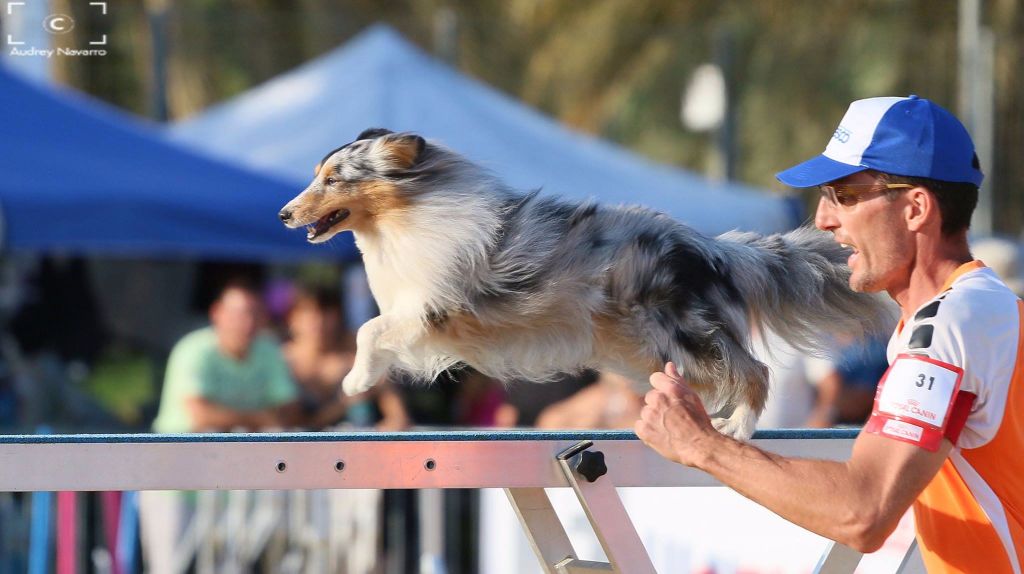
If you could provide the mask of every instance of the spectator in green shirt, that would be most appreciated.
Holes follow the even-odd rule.
[[[270,335],[260,333],[263,310],[259,294],[248,284],[230,283],[221,293],[210,309],[211,326],[190,333],[177,343],[169,357],[158,415],[153,425],[154,431],[163,433],[225,431],[240,429],[258,431],[295,425],[301,417],[297,388],[292,380],[278,344]],[[143,491],[140,496],[140,523],[146,571],[152,574],[177,573],[189,557],[181,554],[183,537],[194,510],[194,498],[181,493],[165,491]]]
[[[262,310],[260,298],[251,286],[241,283],[230,283],[210,308],[211,326],[190,333],[177,343],[169,358],[158,415],[153,426],[155,431],[163,433],[215,431],[226,431],[238,428],[255,431],[287,426],[295,423],[300,415],[297,388],[292,380],[278,344],[270,335],[260,333]]]

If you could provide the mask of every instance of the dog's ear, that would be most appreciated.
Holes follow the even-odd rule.
[[[388,134],[395,133],[390,130],[382,128],[369,128],[360,133],[357,137],[356,141],[368,139],[374,139]]]
[[[391,163],[394,168],[401,170],[405,170],[410,168],[415,165],[426,146],[425,139],[415,134],[407,133],[403,133],[387,137],[384,142],[384,149],[389,157]]]

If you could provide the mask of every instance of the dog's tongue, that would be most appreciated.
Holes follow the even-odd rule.
[[[328,230],[333,223],[338,213],[336,210],[317,220],[314,226],[314,232],[316,236]]]

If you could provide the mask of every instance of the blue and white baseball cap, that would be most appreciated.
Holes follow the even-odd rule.
[[[955,116],[931,101],[912,95],[908,97],[881,97],[858,100],[852,103],[822,154],[777,174],[778,181],[793,187],[811,187],[821,185],[869,169],[894,175],[921,177],[950,182],[962,182],[980,185],[983,178],[972,140],[966,129]]]

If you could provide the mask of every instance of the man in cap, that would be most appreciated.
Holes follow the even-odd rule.
[[[700,469],[794,523],[866,553],[878,549],[913,504],[919,544],[929,572],[1020,572],[1024,556],[1024,352],[1022,337],[1024,304],[985,264],[972,258],[966,239],[982,176],[971,138],[955,116],[925,98],[870,98],[852,103],[823,154],[776,175],[786,185],[821,189],[815,225],[849,248],[850,286],[857,291],[886,291],[901,307],[901,318],[888,345],[889,368],[881,379],[872,414],[855,442],[850,459],[844,462],[785,458],[715,433],[700,401],[672,365],[650,377],[653,386],[635,430],[641,439],[668,459]]]

